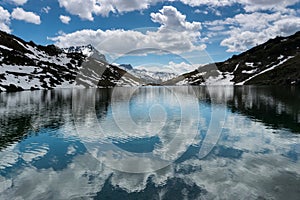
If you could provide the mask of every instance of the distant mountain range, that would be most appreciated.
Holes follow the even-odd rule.
[[[0,31],[0,91],[13,91],[47,89],[81,87],[93,87],[97,86],[102,87],[125,86],[152,85],[258,85],[300,85],[300,32],[288,37],[278,37],[251,49],[239,55],[236,55],[226,61],[205,65],[193,71],[179,76],[175,73],[155,72],[133,68],[130,64],[123,64],[118,66],[107,63],[105,56],[102,54],[91,45],[65,48],[61,49],[53,45],[44,46],[38,45],[31,41],[27,42],[15,36]]]
[[[176,77],[178,76],[178,74],[166,72],[155,72],[144,69],[137,69],[132,67],[131,64],[122,64],[118,66],[119,68],[123,69],[133,75],[137,77],[146,84],[161,84],[166,81]]]

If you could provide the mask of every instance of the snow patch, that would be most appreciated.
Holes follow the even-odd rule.
[[[284,58],[284,57],[285,56],[281,55],[276,59],[280,60]]]
[[[0,48],[11,51],[14,49],[12,49],[2,45],[0,45]]]
[[[257,70],[258,69],[254,69],[252,70],[248,70],[250,71],[244,70],[243,69],[242,73],[247,74],[252,74],[256,72]]]
[[[254,63],[250,62],[246,62],[245,64],[246,66],[254,68],[254,66],[255,68]]]
[[[217,70],[219,74],[217,77],[212,77],[212,76],[207,79],[206,80],[205,84],[208,85],[234,85],[234,82],[232,80],[234,77],[235,76],[231,73],[225,73],[225,74],[221,72],[218,70]]]

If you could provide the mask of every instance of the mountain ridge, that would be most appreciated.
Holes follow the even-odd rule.
[[[300,85],[300,31],[288,37],[277,37],[250,49],[238,55],[235,55],[225,61],[204,65],[193,71],[177,76],[173,74],[168,74],[157,72],[152,72],[135,69],[129,64],[125,64],[117,66],[112,64],[107,63],[105,56],[91,45],[65,48],[62,49],[53,45],[44,46],[38,45],[31,41],[27,42],[13,35],[0,31],[0,91],[12,91],[67,88],[76,86],[83,87],[102,87],[125,86],[158,85]]]
[[[212,85],[300,85],[300,31],[293,35],[286,37],[278,37],[268,40],[267,42],[252,48],[238,55],[235,55],[225,61],[209,64],[170,80],[163,83],[165,85],[205,85],[203,84]]]
[[[53,45],[44,46],[38,45],[31,41],[27,42],[17,37],[4,32],[0,31],[0,91],[4,91],[9,92],[27,90],[50,89],[64,88],[81,87],[95,87],[134,86],[142,84],[142,81],[116,66],[107,63],[105,57],[97,51],[94,47],[90,46],[87,48],[90,48],[89,55],[84,55],[83,52],[65,52],[65,49],[61,49]]]

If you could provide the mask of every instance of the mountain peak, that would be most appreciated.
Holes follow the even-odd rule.
[[[89,44],[88,45],[78,46],[72,46],[67,48],[63,48],[64,52],[67,53],[81,53],[85,56],[94,58],[95,59],[101,61],[105,61],[106,63],[106,59],[105,55],[101,54],[93,45]]]
[[[133,68],[131,64],[120,64],[119,67],[124,68],[126,70],[132,70]]]

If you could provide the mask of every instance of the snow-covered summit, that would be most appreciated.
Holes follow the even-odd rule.
[[[89,45],[83,46],[72,46],[67,48],[63,48],[63,51],[66,53],[80,53],[84,55],[84,56],[91,57],[100,61],[105,61],[106,63],[106,58],[104,54],[102,54],[94,47],[90,44]]]

